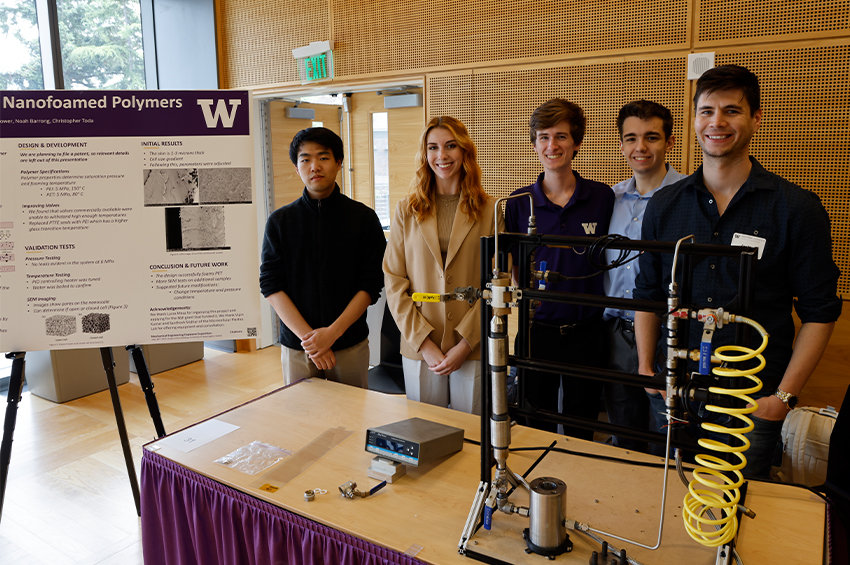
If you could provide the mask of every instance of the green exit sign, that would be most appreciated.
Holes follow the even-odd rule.
[[[333,41],[326,41],[324,42],[313,42],[308,46],[291,50],[298,66],[299,77],[302,84],[326,80],[333,78]]]
[[[299,70],[299,75],[302,83],[324,80],[329,78],[333,78],[332,57],[332,52],[321,53],[321,54],[301,59],[298,60]]]

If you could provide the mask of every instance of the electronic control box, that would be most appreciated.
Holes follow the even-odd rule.
[[[365,450],[390,460],[413,466],[429,463],[444,456],[462,450],[464,430],[419,418],[412,418],[383,426],[367,429]]]

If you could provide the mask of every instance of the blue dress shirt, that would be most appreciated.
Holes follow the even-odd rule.
[[[659,186],[642,195],[637,191],[634,177],[616,184],[612,187],[615,197],[614,207],[609,228],[609,234],[619,234],[634,240],[640,240],[644,213],[648,202],[660,188],[674,183],[686,177],[668,164],[666,174]],[[604,287],[606,296],[631,299],[639,269],[639,260],[633,260],[628,263],[605,273]],[[613,318],[623,318],[633,321],[635,311],[610,308],[606,308],[603,317],[607,320]],[[621,250],[608,249],[606,253],[606,262],[610,264],[620,255]],[[633,256],[635,252],[631,252],[629,256]]]

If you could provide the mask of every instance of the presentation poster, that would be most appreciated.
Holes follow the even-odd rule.
[[[257,225],[250,93],[246,91],[2,91],[0,101],[0,351],[26,351],[245,338],[255,338],[259,319]]]

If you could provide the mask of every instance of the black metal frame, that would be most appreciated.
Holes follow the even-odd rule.
[[[532,416],[537,419],[663,444],[667,438],[662,434],[534,409],[526,400],[523,381],[525,370],[530,369],[643,387],[647,385],[647,377],[618,371],[536,360],[529,356],[529,299],[604,307],[616,307],[665,315],[669,310],[666,302],[627,299],[585,294],[530,289],[530,277],[533,251],[540,246],[567,247],[588,247],[598,240],[593,237],[584,237],[499,233],[500,254],[497,263],[501,272],[507,272],[507,249],[515,250],[514,260],[519,272],[518,284],[523,296],[519,306],[517,340],[519,351],[508,357],[508,364],[517,368],[518,406],[509,406],[511,417]],[[679,295],[682,306],[690,305],[694,258],[707,256],[739,258],[738,301],[734,312],[748,317],[752,306],[757,255],[753,248],[700,244],[682,244],[679,249],[682,278]],[[486,303],[481,306],[481,396],[481,481],[489,482],[491,478],[490,414],[492,410],[491,379],[489,368],[489,353],[486,343],[493,309]],[[618,240],[609,242],[606,249],[674,253],[676,246],[674,242]],[[481,289],[491,283],[493,257],[495,253],[495,237],[481,238]],[[671,446],[692,449],[697,447],[695,442],[686,438],[681,430],[673,428]],[[736,343],[747,345],[750,340],[749,327],[739,323],[736,329]],[[687,363],[679,363],[677,374],[680,385],[688,381]],[[680,320],[679,335],[689,336],[688,320]],[[658,388],[665,388],[662,380]],[[728,383],[734,389],[736,383]]]

